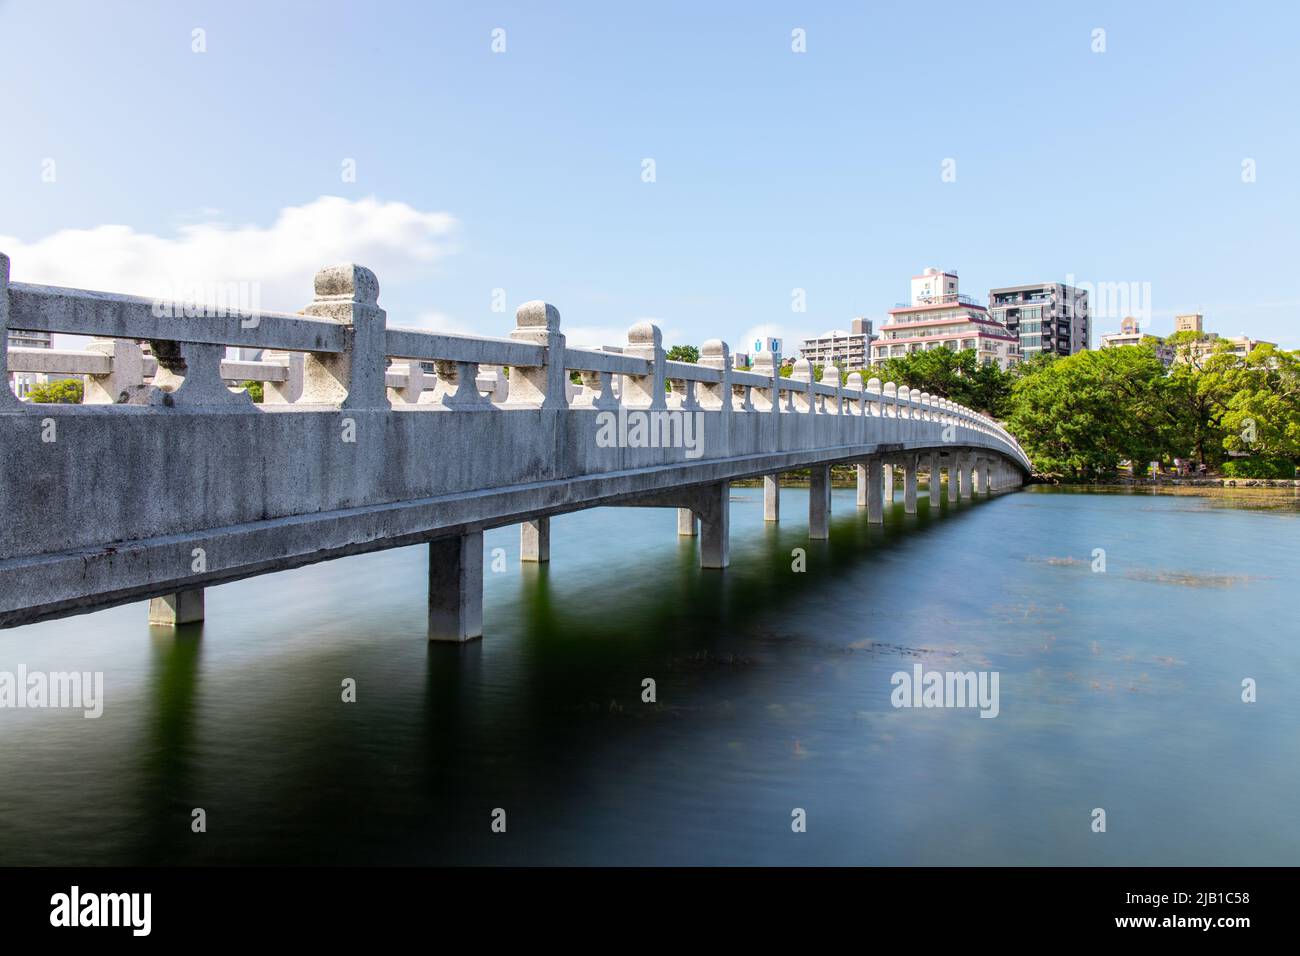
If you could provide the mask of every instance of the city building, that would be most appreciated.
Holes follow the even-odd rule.
[[[10,348],[53,349],[52,332],[14,330],[9,333],[8,344]],[[10,376],[15,394],[20,398],[25,398],[36,385],[43,384],[45,377],[36,373],[24,372],[14,372]]]
[[[1176,348],[1175,360],[1180,362],[1187,361],[1201,362],[1225,343],[1229,346],[1228,352],[1243,360],[1255,347],[1262,345],[1272,345],[1276,347],[1276,343],[1254,339],[1248,336],[1222,336],[1214,332],[1207,332],[1205,328],[1204,315],[1198,312],[1176,315],[1174,321],[1175,333],[1184,332],[1194,333],[1198,337],[1195,341],[1184,343]]]
[[[1174,359],[1174,348],[1166,344],[1162,338],[1141,332],[1139,320],[1132,316],[1127,316],[1122,320],[1119,332],[1102,334],[1100,348],[1110,348],[1142,345],[1144,340],[1151,339],[1157,356],[1166,367],[1170,366]]]
[[[975,350],[978,362],[1007,369],[1018,362],[1017,336],[990,316],[987,309],[970,297],[960,294],[957,272],[929,268],[911,280],[912,301],[889,310],[889,317],[871,346],[873,364],[919,351],[943,347],[956,351]]]
[[[991,317],[1017,336],[1022,361],[1044,352],[1069,355],[1091,347],[1091,334],[1088,292],[1062,283],[1036,283],[989,290],[988,307]]]
[[[834,365],[849,371],[861,370],[870,364],[870,346],[874,338],[873,323],[867,319],[859,317],[852,320],[850,331],[831,330],[815,338],[804,340],[801,349],[801,357],[808,360],[814,365]]]

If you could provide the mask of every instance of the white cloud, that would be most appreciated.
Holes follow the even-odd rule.
[[[374,270],[380,281],[406,276],[456,251],[453,239],[460,223],[447,212],[421,212],[404,203],[324,196],[303,205],[283,208],[270,226],[232,224],[210,220],[180,226],[173,238],[138,231],[129,226],[108,224],[86,229],[64,229],[29,243],[0,235],[0,251],[11,256],[12,280],[149,296],[168,296],[178,289],[240,282],[257,284],[260,307],[275,311],[296,311],[311,301],[313,276],[322,266],[353,261]]]

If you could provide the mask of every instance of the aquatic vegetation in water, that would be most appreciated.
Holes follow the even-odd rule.
[[[1227,588],[1246,584],[1258,578],[1250,575],[1229,575],[1182,571],[1134,569],[1124,572],[1125,577],[1134,580],[1178,585],[1190,587],[1206,587]]]

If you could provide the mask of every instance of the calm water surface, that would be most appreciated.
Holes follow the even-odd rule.
[[[831,542],[806,540],[806,492],[785,490],[780,527],[762,522],[762,489],[733,488],[731,568],[701,573],[692,540],[676,538],[674,512],[608,508],[554,519],[550,567],[519,567],[517,528],[489,533],[486,546],[507,552],[506,573],[486,574],[486,639],[464,647],[426,644],[424,630],[426,555],[420,547],[352,558],[208,590],[208,621],[176,632],[148,628],[143,604],[0,632],[0,669],[104,671],[106,709],[97,721],[69,711],[0,710],[0,864],[406,863],[651,864],[1300,864],[1300,645],[1295,604],[1300,572],[1295,494],[1186,496],[1031,491],[905,516],[897,506],[883,527],[867,525],[850,489],[836,490]],[[1000,672],[1000,716],[981,720],[974,710],[893,709],[890,676],[919,662],[932,669]],[[1106,808],[1108,833],[1090,832],[1092,808]],[[1257,680],[1259,703],[1241,703],[1241,680]],[[192,808],[207,811],[208,833],[190,832]],[[658,704],[640,702],[643,678],[657,681]],[[791,572],[792,548],[807,549],[807,573]],[[807,810],[807,834],[790,832],[794,807]],[[491,812],[506,809],[508,833],[490,832]],[[357,680],[358,702],[341,703],[340,683]],[[1092,571],[1095,548],[1105,549],[1106,573]]]

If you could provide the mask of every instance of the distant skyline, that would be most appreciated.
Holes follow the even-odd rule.
[[[572,344],[622,344],[632,323],[653,319],[672,345],[722,337],[739,352],[758,334],[779,335],[792,353],[801,340],[867,317],[879,327],[924,267],[956,268],[963,292],[985,302],[989,288],[1049,280],[1150,287],[1150,333],[1168,334],[1175,313],[1204,312],[1207,330],[1299,346],[1300,131],[1294,102],[1300,13],[1293,3],[1095,3],[1063,10],[1033,4],[886,6],[760,3],[638,5],[486,3],[458,8],[409,3],[97,3],[0,0],[0,80],[8,92],[1,156],[0,250],[13,258],[13,279],[152,294],[161,284],[258,282],[262,307],[295,311],[308,303],[315,268],[348,259],[375,269],[390,323],[505,336],[521,302],[540,297],[557,305]],[[1091,344],[1118,328],[1122,315],[1096,314]]]

